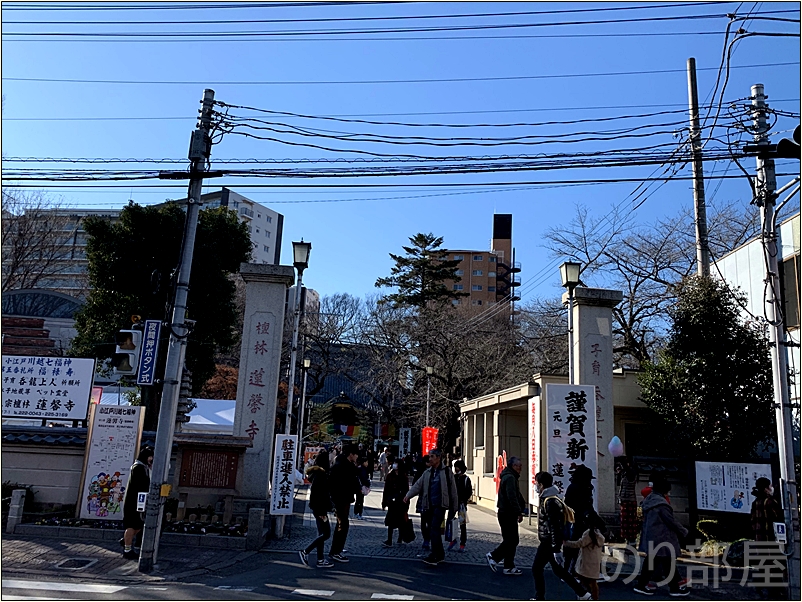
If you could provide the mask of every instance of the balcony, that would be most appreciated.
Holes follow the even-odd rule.
[[[511,273],[519,273],[521,270],[521,263],[519,262],[512,262],[514,263],[510,266],[508,268]]]
[[[243,217],[250,219],[253,219],[254,214],[253,210],[246,207],[240,207],[239,210],[239,214],[242,218]]]
[[[510,277],[510,281],[509,283],[511,287],[516,287],[521,285],[521,278],[519,275],[515,274]]]

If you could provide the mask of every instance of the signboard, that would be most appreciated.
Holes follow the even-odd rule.
[[[139,492],[137,495],[136,511],[142,513],[140,512],[145,512],[147,501],[148,492]]]
[[[547,384],[545,388],[546,392],[548,424],[547,434],[548,444],[548,464],[546,468],[552,475],[560,494],[564,495],[574,468],[581,465],[588,467],[594,476],[598,477],[597,439],[595,390],[593,386],[575,385]],[[597,489],[594,489],[594,506],[597,506]]]
[[[78,508],[80,509],[79,518],[113,520],[123,520],[122,503],[131,467],[139,451],[144,413],[144,409],[139,406],[113,406],[92,404],[90,411],[89,426]]]
[[[4,355],[2,359],[2,417],[37,418],[49,418],[67,420],[85,420],[93,382],[95,361],[91,359]]]
[[[312,462],[320,452],[325,450],[325,446],[307,446],[304,450],[304,464],[307,464],[311,458]]]
[[[410,454],[411,450],[411,444],[412,428],[401,428],[399,432],[399,458],[402,458]]]
[[[141,357],[139,363],[136,383],[139,385],[154,385],[160,332],[161,326],[161,321],[157,320],[146,320],[144,328]]]
[[[271,502],[270,515],[288,515],[293,513],[293,504],[295,471],[297,447],[297,435],[276,435],[275,449],[273,456],[273,477],[271,485]]]
[[[179,486],[183,487],[229,489],[236,489],[236,483],[239,454],[235,452],[216,450],[208,450],[186,449],[182,455],[181,471],[179,477]]]
[[[535,477],[540,470],[541,421],[539,410],[542,405],[542,400],[540,396],[534,397],[528,399],[528,417],[527,422],[529,447],[528,478],[528,504],[537,506],[538,500]]]
[[[750,514],[751,506],[754,499],[751,493],[757,479],[761,477],[765,477],[771,480],[771,466],[767,464],[759,464],[702,462],[696,461],[695,465],[696,473],[697,509],[746,514]]]
[[[437,448],[438,436],[438,429],[433,427],[424,427],[422,430],[422,451],[423,455],[427,455],[432,450]]]

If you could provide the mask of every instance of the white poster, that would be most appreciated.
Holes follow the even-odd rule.
[[[401,428],[399,432],[399,459],[404,457],[411,452],[411,428]]]
[[[547,384],[545,388],[546,392],[548,423],[548,465],[546,469],[553,475],[554,484],[563,496],[574,468],[583,465],[589,468],[598,479],[597,439],[595,391],[593,386],[575,385]],[[594,506],[597,506],[597,489],[594,488]]]
[[[117,406],[93,404],[89,424],[83,476],[79,502],[80,518],[90,519],[123,520],[122,503],[129,476],[130,469],[138,454],[144,415],[143,408],[139,406]]]
[[[540,470],[541,460],[541,423],[539,410],[542,406],[542,400],[539,396],[533,397],[528,400],[528,420],[529,458],[529,472],[528,503],[531,505],[537,505],[538,499],[535,477]]]
[[[271,485],[271,504],[270,515],[287,515],[292,514],[294,493],[293,488],[297,449],[297,435],[276,435],[275,449],[273,456],[273,477]]]
[[[49,418],[65,420],[86,420],[90,396],[93,383],[95,361],[93,359],[4,355],[2,359],[2,417],[37,418]]]
[[[754,497],[750,494],[757,479],[763,477],[771,479],[771,466],[767,464],[726,463],[704,462],[695,461],[697,496],[697,509],[736,513],[749,514]]]

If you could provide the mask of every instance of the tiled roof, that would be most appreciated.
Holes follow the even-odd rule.
[[[55,427],[47,427],[23,425],[3,425],[2,430],[2,444],[42,444],[84,447],[86,444],[87,428]],[[155,432],[143,432],[142,445],[154,446],[155,442]]]

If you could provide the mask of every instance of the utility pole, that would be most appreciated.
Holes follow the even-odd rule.
[[[695,57],[687,59],[690,130],[690,140],[693,159],[692,166],[694,182],[694,194],[697,264],[697,271],[699,276],[708,277],[710,272],[709,267],[710,261],[709,257],[708,236],[702,154],[701,133],[699,113]]]
[[[755,84],[751,89],[754,141],[758,149],[756,157],[757,176],[755,182],[755,203],[761,208],[761,236],[767,271],[765,281],[766,296],[764,302],[769,331],[773,377],[774,401],[778,434],[777,438],[785,523],[788,541],[786,554],[788,558],[788,575],[791,601],[800,599],[800,578],[799,553],[800,539],[797,486],[795,471],[791,408],[788,393],[787,348],[781,302],[778,257],[779,249],[776,225],[776,205],[777,189],[774,160],[768,156],[769,141],[766,98],[763,84]]]
[[[173,310],[161,403],[146,508],[146,515],[138,571],[146,573],[151,572],[157,559],[159,538],[161,530],[163,501],[169,494],[169,469],[183,364],[183,360],[189,328],[185,320],[186,307],[197,226],[200,207],[203,176],[211,150],[210,129],[214,98],[214,90],[206,89],[203,96],[201,115],[198,126],[192,133],[188,157],[191,162],[186,219],[173,303]]]

